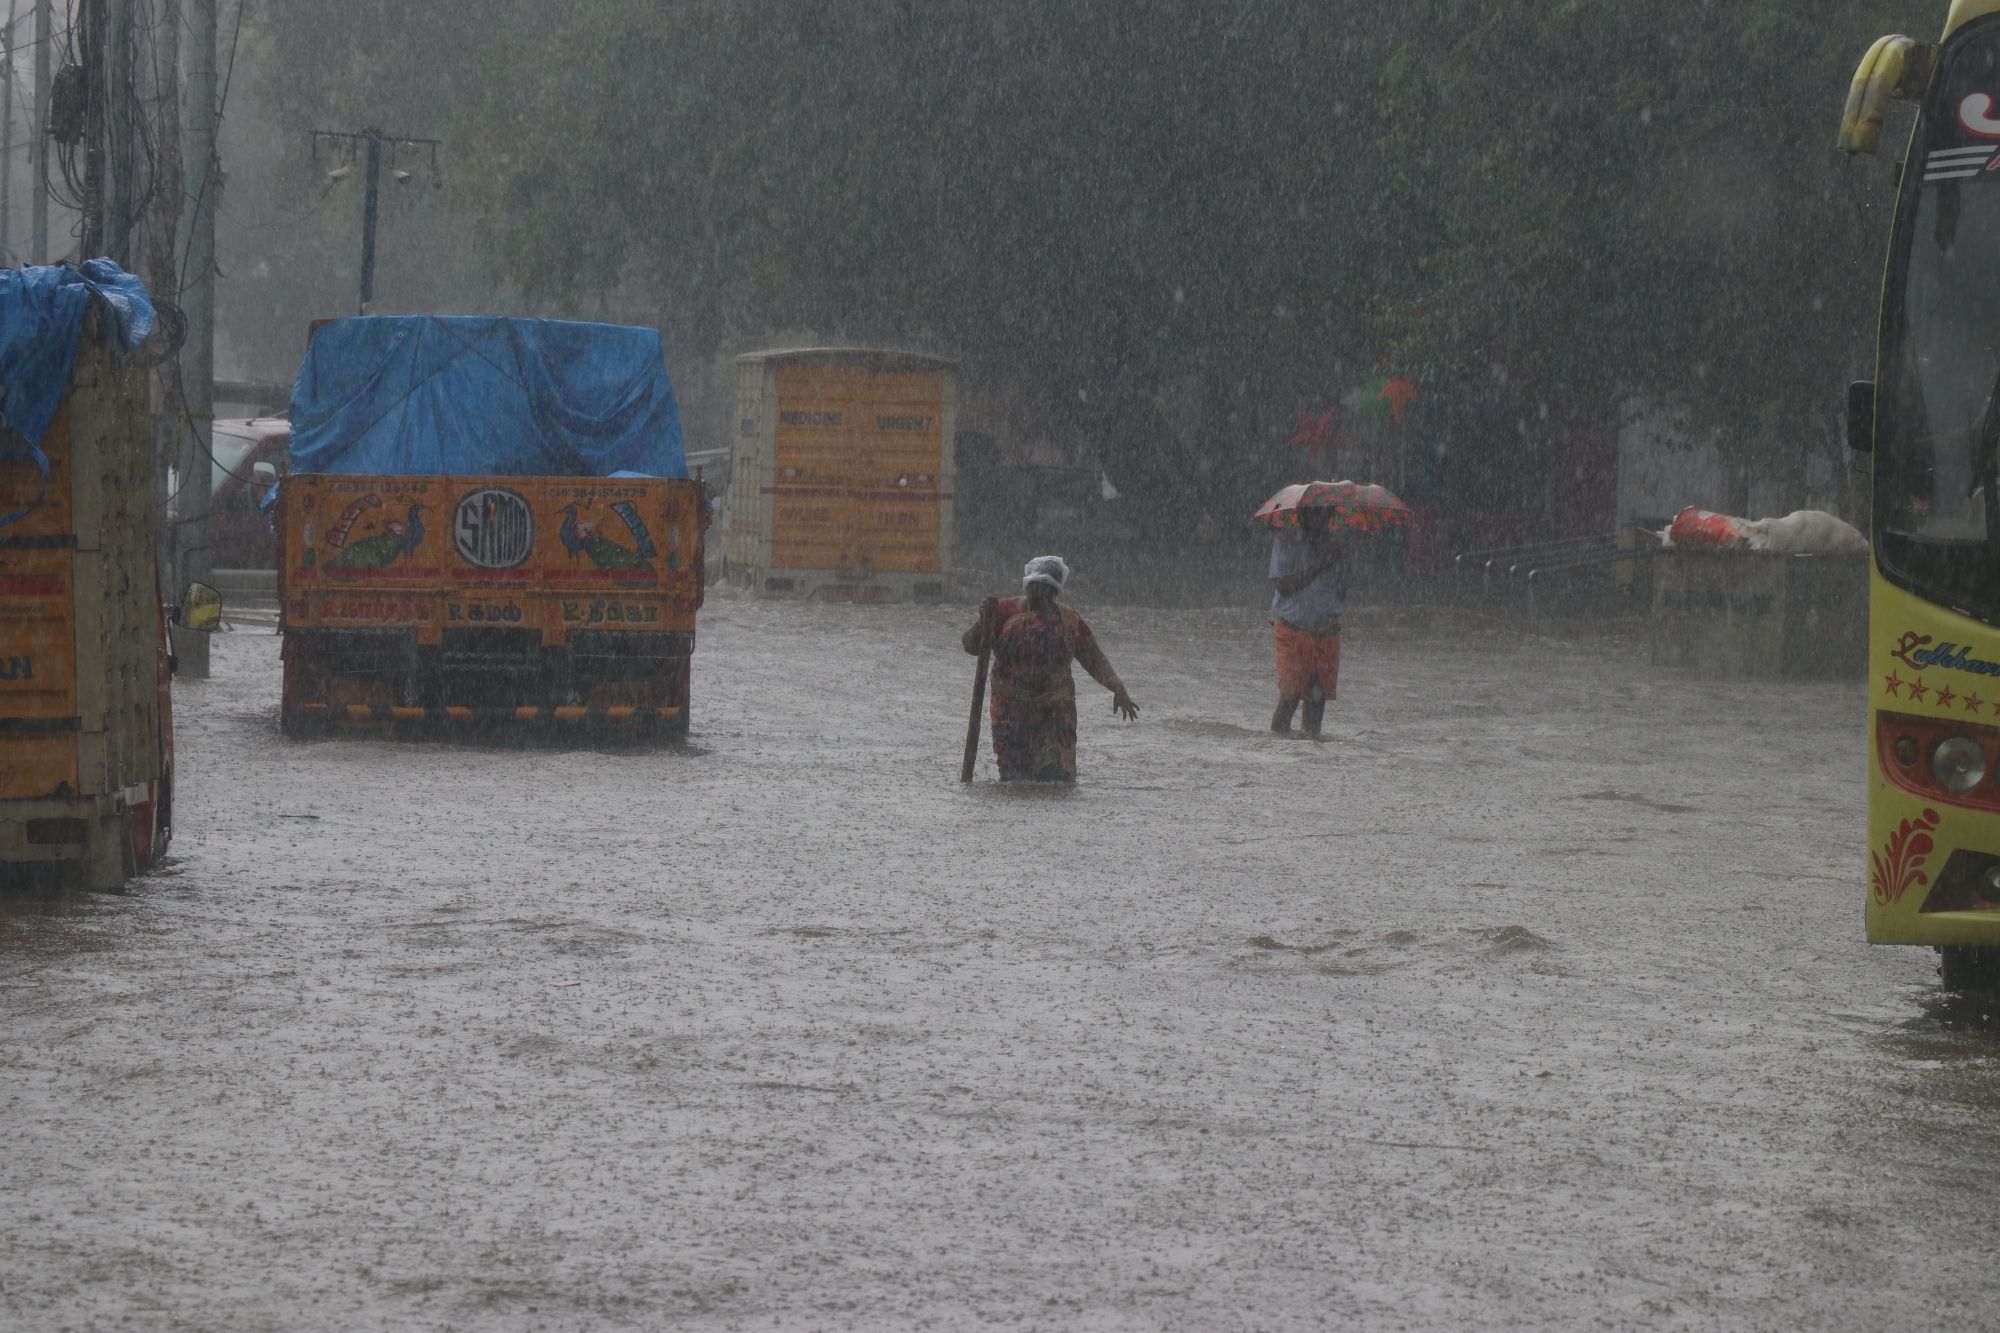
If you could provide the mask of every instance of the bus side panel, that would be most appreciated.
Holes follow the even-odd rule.
[[[2000,631],[1912,597],[1872,571],[1869,658],[1867,938],[1875,943],[2000,946],[2000,791],[1993,772],[2000,763]],[[1930,756],[1939,744],[1954,738],[1971,739],[1987,757],[1987,775],[1966,793],[1947,792],[1930,777]]]

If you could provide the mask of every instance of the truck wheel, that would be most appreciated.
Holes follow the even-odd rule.
[[[2000,949],[1974,946],[1944,946],[1939,949],[1941,985],[1947,990],[1976,993],[2000,993]]]
[[[172,774],[170,769],[160,780],[154,808],[154,835],[151,862],[156,863],[166,855],[170,845],[172,833],[172,809],[173,789]]]
[[[303,706],[306,701],[324,698],[325,683],[300,660],[305,651],[302,641],[288,638],[284,644],[280,710],[281,734],[290,739],[304,739],[314,734],[311,716]]]

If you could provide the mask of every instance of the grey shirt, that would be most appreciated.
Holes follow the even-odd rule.
[[[1332,628],[1339,623],[1343,610],[1340,588],[1340,565],[1336,562],[1304,587],[1289,594],[1274,590],[1270,611],[1273,617],[1299,629],[1314,631]],[[1304,573],[1312,568],[1319,560],[1304,533],[1294,527],[1277,531],[1274,537],[1268,575],[1273,579]]]

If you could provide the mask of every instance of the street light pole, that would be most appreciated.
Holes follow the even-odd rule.
[[[381,158],[381,138],[378,131],[367,130],[366,192],[364,205],[363,244],[361,264],[359,313],[367,315],[372,308]]]
[[[180,430],[179,511],[183,525],[193,518],[200,526],[176,529],[176,542],[181,558],[180,578],[186,582],[206,582],[213,574],[207,517],[212,503],[213,364],[216,275],[214,246],[217,191],[221,184],[216,148],[218,121],[218,0],[188,0],[186,174],[192,188],[185,272],[179,297],[189,326],[180,361],[180,396],[184,414]],[[205,680],[210,672],[208,636],[184,633],[176,644],[181,674]]]
[[[34,113],[31,160],[33,165],[30,262],[37,264],[48,264],[48,156],[50,143],[49,126],[52,25],[51,0],[35,0]]]
[[[0,154],[0,256],[11,262],[12,222],[13,138],[14,106],[16,99],[16,65],[14,41],[14,28],[18,20],[18,0],[9,0],[4,43],[5,81],[5,107],[0,109],[0,145],[4,145],[4,154]]]
[[[343,145],[347,164],[330,173],[335,180],[343,179],[352,169],[355,150],[365,152],[365,190],[359,296],[359,314],[370,314],[373,305],[377,231],[379,215],[379,191],[385,145],[389,146],[391,154],[417,152],[420,148],[428,150],[433,186],[441,185],[437,157],[441,141],[429,138],[388,135],[372,127],[356,131],[312,130],[311,135],[315,154],[322,140]],[[397,166],[392,172],[399,183],[406,183],[412,178],[408,171]]]

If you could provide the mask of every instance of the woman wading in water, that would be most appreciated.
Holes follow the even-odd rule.
[[[992,649],[991,722],[993,747],[1002,781],[1074,782],[1077,718],[1071,662],[1077,662],[1113,695],[1113,711],[1132,721],[1139,710],[1095,640],[1085,619],[1058,599],[1070,570],[1061,558],[1043,555],[1025,565],[1022,597],[985,599],[979,621],[962,636],[966,653]]]

